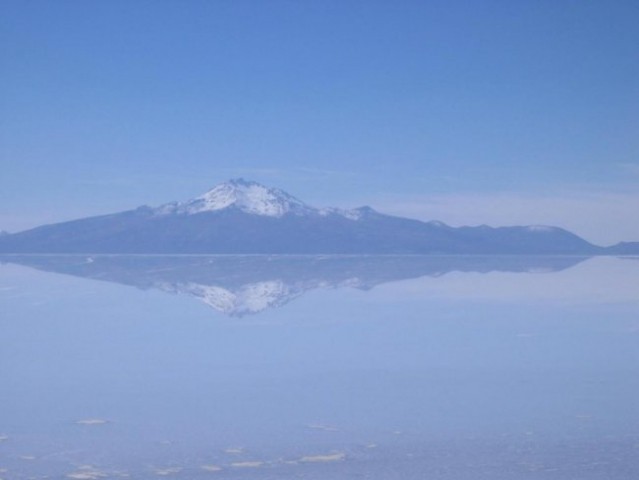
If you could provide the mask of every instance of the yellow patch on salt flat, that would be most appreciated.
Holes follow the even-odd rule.
[[[202,464],[201,469],[208,472],[215,472],[220,471],[223,469],[219,466],[215,465],[203,465]]]
[[[339,452],[337,453],[329,454],[325,455],[305,456],[299,459],[300,462],[312,463],[341,461],[345,459],[346,457],[345,453]]]
[[[102,425],[108,423],[108,420],[101,419],[95,418],[92,418],[88,419],[84,419],[76,421],[76,424],[83,425]]]
[[[247,461],[245,462],[239,462],[231,463],[232,468],[233,467],[240,468],[256,468],[261,466],[265,463],[261,461]]]

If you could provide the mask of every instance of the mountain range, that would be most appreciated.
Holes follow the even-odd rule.
[[[505,227],[475,226],[452,227],[437,221],[426,222],[384,214],[366,206],[354,209],[315,208],[279,189],[240,179],[234,179],[218,185],[204,194],[188,201],[168,203],[157,207],[142,206],[128,211],[42,226],[21,232],[0,235],[0,253],[218,254],[497,254],[576,255],[639,254],[639,242],[627,242],[608,247],[597,246],[562,228],[550,226],[513,226]]]

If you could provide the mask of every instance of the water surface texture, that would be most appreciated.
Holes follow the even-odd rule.
[[[313,256],[5,256],[0,262],[0,479],[350,479],[639,479],[639,260],[634,258],[527,257]]]

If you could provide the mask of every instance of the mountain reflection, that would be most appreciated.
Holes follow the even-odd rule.
[[[311,256],[225,255],[182,256],[126,255],[16,255],[0,257],[0,262],[20,264],[40,270],[117,283],[145,289],[158,289],[166,292],[193,296],[219,311],[235,317],[258,313],[267,309],[281,306],[310,290],[321,288],[337,288],[348,287],[366,290],[387,282],[425,277],[438,277],[450,272],[474,272],[478,273],[503,272],[537,273],[562,271],[583,261],[588,257],[528,256]]]

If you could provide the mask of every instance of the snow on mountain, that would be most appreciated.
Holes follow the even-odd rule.
[[[276,217],[280,217],[289,212],[302,212],[308,208],[303,202],[278,189],[266,187],[254,182],[248,182],[241,179],[236,179],[219,185],[202,195],[182,205],[179,209],[185,213],[192,214],[209,211],[222,210],[233,205],[246,213]]]
[[[331,207],[326,207],[328,208],[316,209],[316,213],[322,216],[339,215],[351,220],[359,220],[362,216],[362,211],[359,209],[342,209]]]
[[[235,179],[218,185],[201,196],[184,202],[167,204],[154,208],[144,206],[133,210],[38,227],[30,230],[0,237],[0,251],[11,253],[185,253],[282,254],[371,254],[375,253],[422,254],[601,254],[614,252],[591,244],[578,236],[561,228],[544,226],[476,227],[450,227],[440,222],[426,222],[381,214],[369,207],[346,210],[331,208],[318,209],[310,206],[283,191],[240,179]],[[623,246],[620,251],[627,252],[636,248]]]
[[[212,212],[234,207],[246,213],[279,218],[287,214],[304,215],[319,215],[323,216],[335,214],[354,220],[360,219],[361,213],[357,210],[345,210],[334,208],[317,209],[306,204],[300,200],[279,189],[266,187],[256,182],[240,179],[230,180],[217,186],[200,196],[185,202],[162,205],[155,210],[157,214],[169,214],[173,213],[190,215],[205,212]]]

